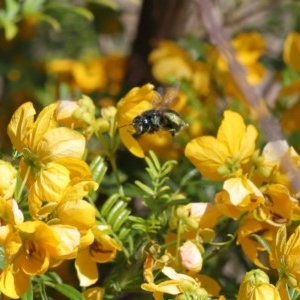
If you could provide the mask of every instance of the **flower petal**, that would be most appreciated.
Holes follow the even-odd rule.
[[[85,140],[83,136],[79,133],[71,129],[63,127],[55,128],[51,130],[46,132],[37,147],[37,152],[42,162],[47,162],[55,160],[62,157],[69,157],[82,158],[83,154],[85,150]]]
[[[90,255],[87,248],[83,250],[79,251],[76,257],[75,264],[75,266],[77,273],[78,278],[80,282],[80,286],[89,286],[95,283],[98,279],[98,272],[97,267],[95,262],[91,260]]]
[[[27,102],[20,106],[14,113],[8,126],[7,132],[10,139],[15,148],[19,151],[21,151],[24,146],[25,141],[25,137],[27,136],[29,130],[33,125],[34,117],[35,113],[36,113],[32,103],[31,102]]]
[[[27,290],[29,288],[30,280],[29,276],[24,273],[20,268],[15,270],[12,266],[13,265],[8,264],[6,268],[5,268],[0,276],[0,291],[7,296],[11,298],[16,299],[20,298]]]

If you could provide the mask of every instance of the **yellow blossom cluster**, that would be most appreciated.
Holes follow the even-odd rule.
[[[84,93],[88,93],[105,90],[113,95],[119,94],[121,82],[124,76],[126,61],[124,57],[117,54],[111,54],[102,58],[97,57],[79,60],[69,59],[57,59],[50,61],[47,65],[47,72],[55,76],[58,84],[65,83],[73,90],[79,89]]]
[[[174,299],[224,299],[220,278],[206,271],[212,257],[231,247],[238,248],[250,269],[239,275],[239,287],[234,296],[238,300],[289,299],[292,292],[300,290],[299,248],[300,244],[300,215],[299,194],[294,175],[299,172],[300,154],[284,139],[262,142],[263,138],[250,113],[247,122],[242,114],[221,104],[219,98],[245,100],[234,80],[224,57],[213,46],[207,46],[204,56],[187,50],[170,41],[161,41],[149,56],[154,78],[162,84],[174,84],[163,93],[156,91],[151,83],[130,89],[116,105],[98,109],[90,97],[84,95],[77,101],[59,101],[43,108],[35,118],[36,110],[31,102],[24,103],[14,113],[6,131],[14,149],[11,160],[0,160],[0,170],[3,175],[0,181],[0,230],[1,255],[0,292],[13,299],[21,298],[31,287],[31,283],[66,261],[73,261],[79,285],[85,290],[79,295],[87,299],[105,299],[106,288],[110,293],[139,288],[143,293],[151,292],[155,300],[170,296]],[[66,82],[73,93],[77,88],[86,93],[107,91],[112,95],[119,93],[125,61],[122,57],[112,56],[93,60],[59,60],[48,63],[48,72],[56,75],[57,83]],[[266,46],[261,34],[254,32],[237,34],[230,43],[245,71],[248,82],[254,86],[262,82],[267,70],[260,61]],[[128,152],[139,158],[145,158],[146,172],[150,179],[144,183],[137,180],[134,187],[125,185],[132,174],[123,174],[123,161],[124,148],[120,148],[120,140]],[[299,33],[291,33],[285,42],[283,58],[287,66],[299,72],[300,37]],[[298,102],[280,118],[285,129],[293,130],[299,128],[297,113],[300,107]],[[280,97],[300,95],[299,82],[295,81],[281,89]],[[111,262],[118,257],[125,267],[107,263],[107,277],[99,282],[99,263]],[[144,125],[156,127],[149,133],[138,134],[135,118],[142,116]],[[96,152],[104,163],[96,171],[87,162]],[[104,177],[107,189],[96,199],[92,199]],[[225,223],[233,225],[226,237],[220,236],[218,231]],[[208,191],[208,201],[202,199],[201,189],[207,184],[215,187]],[[185,188],[197,175],[201,186],[191,186],[192,192]],[[173,167],[181,178],[175,183],[169,175]],[[146,178],[136,163],[130,171]],[[167,161],[162,165],[155,155]],[[99,147],[89,152],[89,145]],[[142,217],[133,214],[136,208]],[[216,118],[222,111],[223,119]],[[180,131],[171,131],[177,125]],[[109,198],[103,202],[103,194]],[[103,176],[109,168],[108,177]]]
[[[66,260],[75,259],[75,265],[80,285],[85,287],[94,284],[98,279],[98,270],[96,264],[112,260],[121,246],[108,235],[110,231],[109,226],[101,224],[96,219],[96,207],[84,199],[91,190],[98,190],[98,184],[94,181],[89,167],[83,159],[86,145],[86,141],[83,135],[72,129],[58,125],[58,116],[63,114],[59,110],[60,104],[56,103],[46,106],[34,120],[36,112],[31,101],[20,106],[12,117],[8,127],[8,134],[15,149],[18,160],[18,172],[19,180],[17,184],[17,171],[11,163],[0,161],[2,176],[0,189],[1,241],[4,267],[0,275],[0,292],[11,298],[16,299],[22,296],[29,288],[31,276],[38,276],[59,265]],[[24,216],[23,211],[24,205],[29,207],[29,215]],[[77,216],[85,216],[83,219]]]

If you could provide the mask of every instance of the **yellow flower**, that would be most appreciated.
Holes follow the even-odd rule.
[[[285,163],[285,159],[288,159],[294,162],[295,166],[299,166],[300,157],[293,147],[289,147],[289,146],[285,140],[278,140],[267,143],[262,152],[262,156],[263,160],[261,166],[262,170],[268,175],[268,179],[270,183],[278,183],[286,186],[293,191],[292,183],[292,179],[290,174],[286,167]],[[266,182],[266,178],[263,178],[262,182]]]
[[[243,177],[237,178],[231,178],[225,181],[223,187],[223,191],[216,195],[215,200],[220,211],[225,215],[235,219],[239,217],[242,212],[249,211],[253,210],[265,202],[264,196],[260,190],[248,179]]]
[[[278,291],[275,286],[269,283],[269,279],[266,273],[261,270],[257,269],[246,273],[240,286],[238,295],[237,300],[264,300],[266,299],[279,300],[281,299]]]
[[[152,103],[157,95],[154,90],[154,86],[150,84],[147,84],[140,88],[135,88],[131,89],[119,103],[118,108],[117,118],[119,126],[120,137],[123,143],[127,148],[130,152],[139,157],[144,157],[145,155],[143,150],[138,141],[133,137],[134,129],[132,125],[132,120],[143,112],[152,108]]]
[[[105,74],[107,78],[106,88],[111,95],[117,95],[120,91],[125,74],[126,70],[126,66],[127,62],[126,58],[117,54],[110,54],[103,57],[102,61],[105,72]]]
[[[14,146],[23,156],[20,161],[20,173],[23,180],[27,177],[27,173],[29,172],[26,184],[29,189],[34,184],[35,193],[41,199],[46,199],[50,201],[57,201],[57,197],[63,192],[70,182],[69,174],[69,170],[65,168],[63,164],[56,162],[60,159],[68,160],[71,157],[73,162],[81,159],[85,149],[85,140],[83,136],[77,132],[68,128],[62,127],[56,127],[55,112],[57,104],[50,105],[44,108],[34,122],[35,111],[31,103],[27,102],[18,108],[11,120],[8,127],[8,134]]]
[[[0,185],[0,197],[2,197],[6,199],[8,199],[12,197],[15,191],[17,178],[17,172],[15,168],[9,163],[2,160],[0,160],[0,172],[1,176]]]
[[[79,61],[74,62],[72,69],[72,74],[75,80],[76,84],[82,91],[87,93],[92,92],[96,90],[102,89],[106,84],[107,80],[102,60],[100,59],[91,59],[83,62]]]
[[[292,32],[290,33],[289,33],[285,41],[284,45],[284,49],[283,58],[286,64],[300,72],[300,64],[299,60],[300,50],[300,35],[296,32]]]
[[[244,220],[244,221],[239,228],[238,235],[237,243],[240,244],[244,252],[249,259],[260,268],[267,268],[263,264],[259,259],[259,252],[266,250],[258,241],[251,236],[252,234],[256,234],[262,237],[266,242],[271,243],[273,240],[274,233],[279,229],[265,222],[260,222],[254,219],[248,218]]]
[[[49,268],[58,264],[61,260],[74,258],[77,252],[80,240],[79,232],[74,227],[66,226],[49,226],[42,222],[38,221],[28,221],[15,226],[17,231],[5,245],[5,254],[8,259],[7,264],[0,276],[0,291],[9,297],[14,298],[18,298],[24,294],[29,287],[29,275],[39,275],[45,273]]]
[[[199,95],[203,97],[208,96],[210,91],[210,86],[211,76],[209,68],[207,64],[200,62],[197,61],[192,63],[192,74],[193,74],[191,79],[192,85],[197,93]]]
[[[162,272],[164,274],[170,279],[157,284],[153,283],[145,283],[141,285],[142,289],[147,291],[152,292],[155,299],[163,299],[162,294],[178,295],[183,294],[187,297],[189,295],[195,297],[199,297],[196,299],[201,299],[200,297],[205,297],[209,296],[205,289],[201,288],[199,283],[192,277],[185,274],[177,273],[173,268],[169,267],[163,267]]]
[[[137,116],[148,110],[153,108],[153,104],[159,105],[163,100],[162,96],[154,90],[154,86],[150,84],[147,84],[139,88],[137,87],[130,90],[121,100],[118,105],[117,119],[119,128],[120,137],[123,143],[131,153],[138,157],[145,157],[145,152],[151,149],[155,151],[159,149],[166,153],[176,150],[176,144],[173,143],[173,138],[169,132],[160,132],[156,134],[145,134],[137,138],[132,135],[135,131],[132,125],[133,119]],[[175,110],[178,111],[177,107],[180,108],[184,106],[185,99],[181,98],[174,105]]]
[[[171,216],[170,221],[170,229],[174,229],[177,228],[178,218],[183,222],[183,229],[188,232],[192,231],[196,231],[200,228],[212,228],[217,224],[218,219],[221,215],[220,211],[215,206],[210,203],[205,203],[202,202],[198,203],[190,203],[186,205],[182,206],[178,206],[176,209],[176,215],[174,220],[171,218],[174,216]],[[174,222],[174,228],[173,224]]]
[[[237,60],[244,66],[247,73],[247,77],[250,83],[256,84],[260,82],[263,78],[266,72],[264,66],[258,62],[259,59],[262,55],[265,50],[265,41],[259,33],[255,32],[251,32],[249,33],[241,33],[236,36],[232,41],[232,45],[236,52]],[[227,63],[222,56],[220,56],[217,65],[220,70],[224,72],[229,72],[228,68]]]
[[[168,83],[172,80],[177,79],[181,79],[189,80],[192,75],[192,70],[190,65],[189,56],[185,50],[181,48],[175,43],[171,41],[161,41],[156,49],[152,51],[149,57],[149,60],[152,65],[152,73],[156,80],[163,83]]]
[[[242,170],[246,168],[246,165],[255,149],[255,141],[257,137],[257,130],[251,125],[246,126],[241,116],[237,113],[230,111],[224,111],[224,120],[223,120],[217,134],[217,138],[210,136],[204,136],[196,138],[187,144],[185,151],[185,154],[205,177],[215,180],[221,180],[227,177],[234,176]]]
[[[65,219],[70,219],[65,214],[65,208],[69,206],[71,211],[76,210],[81,206],[81,199],[88,194],[90,189],[97,190],[98,184],[93,181],[91,172],[88,165],[84,161],[74,158],[69,157],[65,158],[56,159],[55,167],[59,167],[56,174],[54,168],[49,170],[46,168],[42,174],[41,179],[30,187],[28,200],[30,214],[34,218],[48,218],[50,214],[54,215],[60,211],[60,218]],[[52,188],[51,192],[53,196],[55,192],[55,197],[48,197],[49,193],[40,182],[44,181],[49,182],[53,180]],[[55,183],[58,178],[61,180],[61,185],[56,191],[55,189]],[[93,219],[94,211],[91,207],[89,217]],[[90,223],[89,218],[81,221]],[[66,181],[64,186],[62,180]]]
[[[271,266],[274,268],[279,270],[279,284],[286,284],[292,288],[300,289],[300,263],[299,259],[300,239],[300,226],[297,226],[294,231],[287,240],[287,236],[286,227],[282,226],[278,231],[275,239],[275,234],[274,236],[273,242],[271,245]]]
[[[103,263],[108,262],[114,259],[118,251],[122,250],[121,246],[106,233],[108,226],[102,225],[92,227],[93,239],[89,239],[88,245],[80,245],[82,246],[78,253],[76,258],[75,265],[78,277],[80,282],[80,286],[89,286],[95,283],[98,279],[98,271],[96,263]]]
[[[263,191],[266,201],[265,205],[261,206],[261,212],[265,221],[270,223],[271,225],[280,226],[284,224],[290,224],[293,218],[293,214],[296,207],[298,207],[298,201],[290,195],[290,193],[287,187],[283,185],[279,184],[273,184],[265,186]]]

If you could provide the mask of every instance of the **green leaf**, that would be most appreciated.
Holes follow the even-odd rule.
[[[108,7],[114,10],[118,10],[120,9],[120,5],[114,0],[87,0],[87,2],[94,3],[104,6]]]
[[[112,225],[114,224],[117,219],[118,215],[122,213],[126,208],[127,207],[127,203],[124,203],[126,202],[120,200],[114,205],[106,217],[108,223]]]
[[[41,14],[37,14],[37,17],[41,20],[47,23],[52,26],[53,29],[57,31],[59,31],[61,28],[61,26],[59,22],[54,18],[48,15],[40,13]]]
[[[145,192],[150,195],[153,195],[154,194],[154,190],[149,187],[143,183],[139,181],[135,181],[135,184],[141,189]]]
[[[63,9],[81,16],[91,21],[94,17],[91,11],[83,7],[77,6],[70,4],[62,2],[51,1],[45,5],[45,10],[53,9],[57,10],[61,10]]]
[[[157,157],[153,151],[149,151],[149,154],[152,160],[153,164],[154,164],[156,169],[158,170],[161,169],[161,166],[159,161]]]
[[[271,253],[270,247],[266,240],[260,236],[256,234],[251,234],[250,236],[254,238],[265,248],[268,253]]]
[[[52,287],[63,295],[67,297],[68,299],[73,300],[84,300],[84,296],[77,290],[71,286],[66,284],[56,284],[53,286]]]
[[[22,13],[25,15],[30,15],[32,14],[41,12],[43,9],[43,5],[45,4],[45,0],[24,0],[22,4]]]
[[[99,184],[101,183],[107,170],[107,166],[103,157],[99,156],[98,156],[91,162],[90,167],[90,169],[92,173],[93,176],[93,180],[97,182]]]
[[[120,213],[117,214],[115,219],[112,225],[112,228],[114,232],[118,232],[123,224],[127,221],[127,217],[130,215],[131,211],[127,209],[123,209]]]
[[[199,175],[199,173],[198,169],[195,168],[191,170],[186,174],[185,174],[181,180],[180,185],[181,187],[189,183],[192,178],[197,175]]]
[[[12,22],[8,22],[4,24],[3,25],[5,33],[5,37],[8,41],[9,40],[13,39],[16,35],[18,31],[18,27]]]
[[[120,195],[116,194],[111,195],[107,200],[106,200],[102,206],[100,211],[101,215],[106,216],[107,216],[110,211],[115,204],[118,200],[120,197]]]
[[[6,19],[12,21],[17,21],[16,19],[20,12],[20,4],[18,4],[18,1],[12,0],[6,0],[5,3],[6,8],[5,15]]]

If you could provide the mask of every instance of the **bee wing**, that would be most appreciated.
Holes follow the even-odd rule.
[[[174,101],[178,100],[179,89],[179,85],[175,85],[177,86],[169,87],[165,89],[162,87],[158,87],[157,90],[158,99],[154,99],[155,102],[153,102],[153,107],[160,110],[168,108]]]

